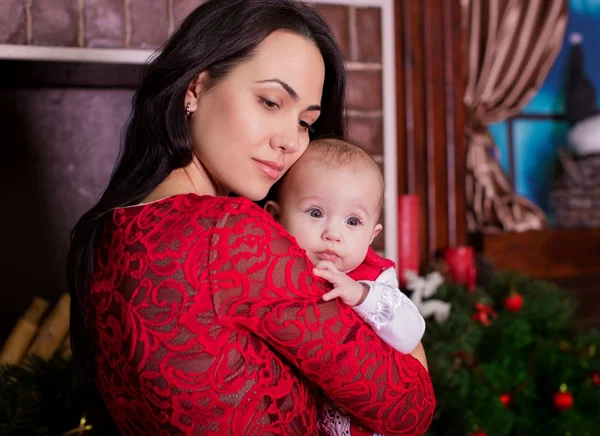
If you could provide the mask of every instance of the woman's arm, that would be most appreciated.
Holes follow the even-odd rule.
[[[397,435],[419,435],[424,433],[430,423],[435,405],[435,399],[430,378],[424,367],[413,356],[401,354],[385,344],[351,308],[338,301],[323,302],[321,297],[328,288],[325,282],[312,275],[305,254],[285,231],[271,219],[267,213],[256,207],[245,206],[241,202],[239,210],[222,219],[212,238],[210,286],[215,290],[213,298],[218,315],[248,329],[267,342],[311,380],[323,389],[328,396],[369,427],[388,436]]]

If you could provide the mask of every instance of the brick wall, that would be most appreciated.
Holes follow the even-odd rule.
[[[0,10],[0,43],[31,45],[84,47],[96,48],[125,48],[156,49],[190,11],[205,0],[3,0]],[[383,164],[383,137],[381,59],[381,22],[379,9],[325,4],[315,4],[316,8],[322,13],[333,29],[346,59],[349,72],[349,132],[351,137]],[[383,233],[376,241],[376,249],[383,249]]]
[[[34,294],[54,301],[64,290],[64,258],[68,233],[77,219],[94,201],[104,188],[118,152],[123,126],[127,118],[140,71],[140,66],[100,64],[70,64],[0,60],[0,124],[7,145],[0,169],[0,197],[8,208],[17,212],[0,215],[0,227],[8,230],[5,242],[13,250],[0,267],[5,279],[0,297],[0,343]],[[203,0],[0,0],[0,44],[156,49],[190,10]],[[350,136],[379,162],[383,164],[382,67],[380,10],[373,8],[320,4],[315,6],[330,23],[343,51],[349,72],[348,113]],[[384,250],[382,234],[374,243],[375,249]]]

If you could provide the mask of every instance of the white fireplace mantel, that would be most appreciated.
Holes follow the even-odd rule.
[[[153,55],[155,51],[149,50],[116,48],[106,49],[101,48],[69,47],[0,44],[0,59],[39,61],[72,62],[108,63],[119,64],[145,64]]]

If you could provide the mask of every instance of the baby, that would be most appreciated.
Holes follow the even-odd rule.
[[[314,274],[328,281],[332,286],[332,290],[323,296],[324,300],[339,298],[354,309],[386,343],[402,353],[410,353],[425,365],[424,352],[414,349],[419,345],[425,329],[425,321],[412,301],[400,291],[394,263],[377,255],[369,246],[382,228],[379,220],[383,204],[384,184],[381,172],[378,166],[368,154],[358,147],[340,139],[321,139],[312,142],[301,158],[291,168],[277,187],[275,201],[267,201],[265,209],[293,235],[314,264]],[[321,414],[321,427],[326,435],[350,434],[350,419],[332,406],[326,405]],[[352,426],[352,435],[359,434],[358,430]]]

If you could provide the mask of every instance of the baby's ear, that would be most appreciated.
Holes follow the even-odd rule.
[[[383,228],[382,224],[377,224],[374,229],[373,232],[373,234],[370,243],[372,243],[376,236],[380,233]]]
[[[264,209],[276,220],[274,221],[280,222],[281,214],[281,210],[280,206],[277,202],[270,200],[265,203]]]

